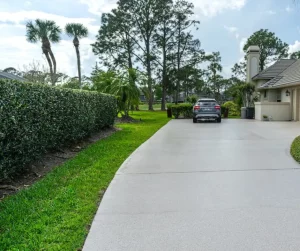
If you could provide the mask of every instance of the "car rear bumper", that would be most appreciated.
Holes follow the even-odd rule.
[[[215,120],[220,118],[222,116],[219,114],[194,114],[194,119],[201,120]]]

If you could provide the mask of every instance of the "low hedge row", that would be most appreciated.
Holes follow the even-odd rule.
[[[176,104],[178,105],[172,104],[173,105],[168,105],[168,109],[171,109],[172,111],[172,115],[177,119],[181,116],[183,116],[183,118],[192,118],[193,116],[193,105],[191,104],[184,103],[180,104]]]
[[[113,96],[92,92],[49,87],[48,86],[0,80],[0,180],[25,171],[26,166],[32,161],[48,150],[57,149],[65,144],[73,142],[87,136],[94,131],[109,126],[113,125],[116,114],[116,100]]]

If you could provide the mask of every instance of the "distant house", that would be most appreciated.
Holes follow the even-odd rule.
[[[265,115],[273,120],[280,121],[300,121],[300,60],[290,59],[280,59],[271,66],[259,73],[259,66],[260,48],[257,46],[250,46],[247,52],[247,82],[255,82],[259,96],[259,100],[255,104],[255,119],[262,120]]]
[[[22,82],[26,81],[25,79],[16,75],[9,73],[1,71],[0,72],[0,79],[4,79],[15,80],[22,81]]]

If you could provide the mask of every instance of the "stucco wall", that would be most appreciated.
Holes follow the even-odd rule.
[[[287,89],[285,88],[281,90],[281,102],[291,102],[291,96],[286,96],[286,91],[289,90],[291,94],[292,94],[290,89]]]
[[[262,116],[266,114],[269,118],[271,116],[273,121],[290,121],[291,119],[291,112],[290,103],[286,102],[258,102],[256,103],[255,104],[255,119],[258,120],[262,120]]]
[[[271,102],[277,102],[277,96],[278,90],[274,89],[272,90],[268,90],[268,101]]]

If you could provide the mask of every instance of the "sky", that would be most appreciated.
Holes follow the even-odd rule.
[[[297,5],[293,0],[189,0],[195,4],[195,17],[200,23],[199,29],[195,33],[195,38],[200,39],[202,48],[208,53],[216,51],[220,51],[222,59],[224,77],[230,77],[232,66],[244,57],[242,49],[243,45],[249,36],[259,29],[268,29],[276,34],[282,40],[290,45],[290,52],[300,51],[300,0]],[[89,75],[96,62],[97,58],[93,53],[90,44],[94,42],[100,26],[101,14],[109,11],[116,6],[116,0],[53,0],[49,1],[41,0],[0,0],[0,69],[11,67],[22,69],[24,65],[28,65],[34,60],[47,65],[45,58],[42,53],[41,44],[32,44],[26,41],[25,35],[26,31],[25,26],[27,21],[39,18],[53,20],[63,28],[66,23],[77,22],[84,24],[89,30],[89,37],[81,40],[80,46],[83,74]],[[76,56],[71,37],[63,35],[60,44],[53,44],[52,47],[58,63],[58,71],[66,73],[71,76],[76,76]]]

